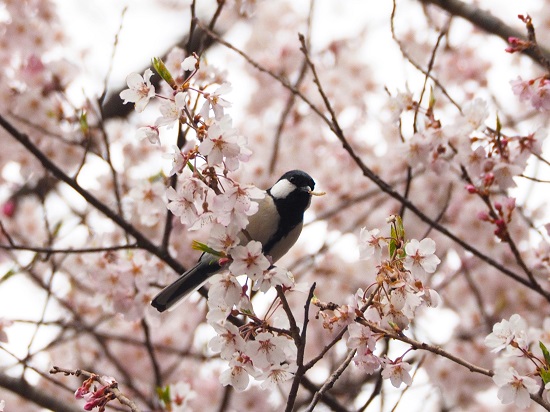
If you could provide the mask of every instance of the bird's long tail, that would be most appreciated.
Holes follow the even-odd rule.
[[[220,270],[220,265],[206,259],[201,259],[195,266],[183,274],[175,281],[166,287],[153,298],[151,305],[161,312],[171,309],[188,295],[199,288],[213,274]]]

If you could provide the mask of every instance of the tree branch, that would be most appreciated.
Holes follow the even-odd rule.
[[[58,412],[80,412],[82,408],[78,408],[70,406],[64,401],[58,397],[51,396],[40,390],[35,386],[31,385],[24,379],[11,377],[3,373],[0,373],[0,386],[20,396],[21,398],[34,403],[44,408]]]
[[[70,186],[78,193],[92,206],[98,210],[110,219],[127,233],[136,239],[136,242],[140,248],[145,249],[165,262],[178,273],[183,273],[186,269],[166,251],[156,246],[144,235],[132,225],[90,193],[79,185],[74,179],[69,176],[55,164],[30,140],[28,136],[18,131],[4,116],[0,115],[0,126],[4,128],[9,134],[23,145],[43,166],[47,170],[53,174],[56,178]]]
[[[526,36],[522,32],[511,27],[504,22],[487,11],[481,9],[472,4],[468,4],[458,0],[418,0],[424,4],[432,4],[446,11],[452,15],[462,17],[477,27],[487,32],[495,35],[501,38],[508,44],[508,37],[514,37],[527,40]],[[540,57],[536,51],[529,49],[522,52],[530,57],[534,61],[544,67],[545,63]],[[540,48],[543,58],[550,59],[550,50]]]

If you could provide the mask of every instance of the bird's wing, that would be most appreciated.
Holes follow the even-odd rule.
[[[163,312],[169,309],[173,309],[177,303],[183,300],[183,298],[197,289],[212,275],[221,270],[221,266],[218,262],[218,258],[212,255],[204,254],[195,266],[180,276],[178,279],[158,293],[151,303],[159,312]]]

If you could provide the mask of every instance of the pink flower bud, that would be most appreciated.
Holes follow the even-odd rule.
[[[2,205],[2,212],[6,217],[10,217],[11,218],[15,214],[16,208],[16,203],[15,201],[10,199],[11,200],[5,201],[7,202]]]
[[[479,220],[484,221],[490,221],[490,218],[488,213],[484,211],[480,211],[482,212],[478,212],[477,217]]]
[[[490,172],[491,173],[486,173],[483,179],[483,182],[486,187],[491,186],[494,182],[495,178],[494,174]]]
[[[468,193],[473,194],[477,193],[477,190],[475,186],[471,184],[467,184],[469,185],[465,185],[467,186],[465,187],[468,192]]]

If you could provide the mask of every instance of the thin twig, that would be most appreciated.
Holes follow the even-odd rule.
[[[543,296],[550,302],[550,293],[546,292],[530,279],[526,279],[490,257],[452,233],[445,227],[428,216],[409,200],[405,198],[382,179],[368,167],[350,145],[345,136],[339,124],[331,104],[327,96],[324,91],[319,79],[313,62],[308,58],[309,64],[314,77],[314,81],[330,115],[330,119],[316,111],[324,120],[330,124],[330,127],[342,144],[344,148],[366,177],[376,184],[381,190],[403,204],[422,221],[430,225],[435,229],[452,240],[466,250],[470,252],[483,261],[519,283],[535,291]],[[302,50],[307,57],[309,55],[302,38]]]
[[[473,3],[468,3],[458,0],[418,0],[422,3],[435,5],[451,14],[453,16],[460,16],[468,21],[478,28],[501,38],[507,43],[510,37],[525,39],[523,33],[507,25],[506,23],[494,16],[489,12],[481,9]],[[522,52],[527,55],[537,63],[544,67],[544,61],[539,60],[539,56],[531,49],[527,49]],[[540,52],[547,60],[550,55],[550,51],[546,49],[541,49]]]
[[[315,393],[313,398],[309,405],[305,410],[307,412],[313,412],[315,407],[321,398],[324,393],[331,389],[336,381],[342,374],[349,365],[356,353],[356,349],[352,349],[348,354],[342,363],[331,375],[326,381],[320,389]]]
[[[298,391],[302,378],[307,370],[304,366],[304,358],[306,342],[307,325],[308,325],[310,302],[313,297],[316,286],[315,282],[311,287],[304,306],[304,320],[301,335],[295,323],[293,315],[290,316],[291,332],[293,331],[293,322],[298,335],[294,337],[295,343],[297,347],[297,369],[287,398],[287,402],[285,411],[290,412],[293,410],[296,400]],[[283,307],[288,304],[280,286],[277,286],[278,295],[284,297]]]
[[[119,390],[117,385],[107,381],[98,375],[97,374],[80,369],[72,370],[54,366],[50,369],[50,373],[53,374],[61,373],[67,376],[72,375],[76,377],[83,376],[87,378],[93,378],[101,384],[109,387],[109,391],[113,393],[113,394],[120,403],[130,408],[131,412],[140,412],[140,410],[136,404]]]
[[[88,248],[63,248],[41,247],[26,245],[22,245],[14,244],[10,245],[0,244],[0,249],[7,250],[11,250],[30,251],[38,253],[43,253],[48,255],[57,254],[72,254],[95,253],[101,253],[111,251],[134,249],[139,248],[138,244],[134,243],[133,244]]]
[[[23,145],[43,166],[47,170],[52,173],[55,177],[68,185],[83,197],[92,206],[98,210],[110,219],[127,233],[134,237],[139,247],[145,249],[165,262],[178,273],[182,273],[185,271],[183,266],[170,255],[168,251],[163,251],[152,243],[147,236],[143,235],[140,231],[118,214],[112,210],[92,194],[77,183],[74,179],[69,176],[55,164],[30,140],[28,136],[18,131],[4,116],[0,115],[0,124],[9,134]]]

